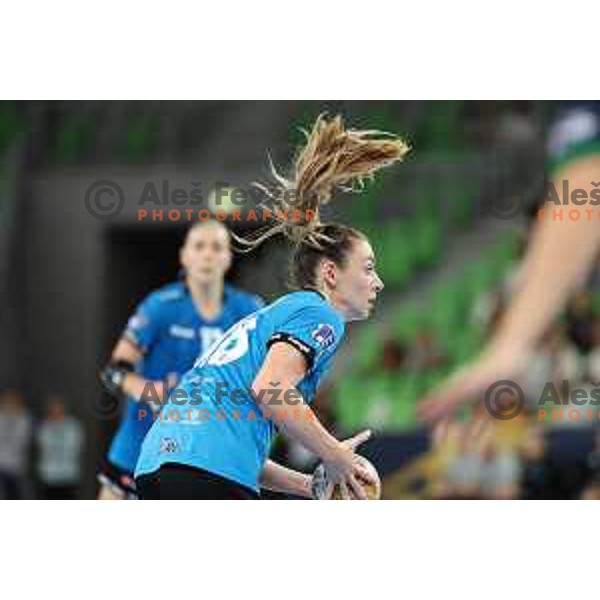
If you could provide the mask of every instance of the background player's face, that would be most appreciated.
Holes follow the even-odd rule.
[[[54,420],[62,420],[66,415],[66,407],[64,402],[61,397],[57,396],[52,396],[48,399],[47,408],[47,415],[49,419]]]
[[[373,250],[369,242],[365,239],[356,239],[346,257],[346,263],[343,268],[337,268],[335,288],[336,303],[341,306],[347,320],[362,320],[368,318],[373,308],[377,294],[382,290],[384,286],[375,269],[375,258]]]
[[[189,277],[195,282],[201,285],[207,285],[223,279],[231,264],[232,259],[229,235],[225,227],[217,223],[207,223],[195,227],[188,232],[185,243],[181,250],[180,257],[181,263]]]

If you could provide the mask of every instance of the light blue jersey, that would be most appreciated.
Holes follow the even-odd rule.
[[[273,418],[265,417],[267,408],[273,417],[288,418],[296,418],[288,407],[283,417],[282,399],[274,391],[280,382],[272,382],[273,389],[264,391],[262,410],[249,391],[272,343],[282,341],[291,344],[306,357],[308,373],[296,387],[306,403],[312,402],[320,379],[328,369],[344,335],[344,321],[320,293],[313,291],[300,291],[288,294],[237,323],[210,349],[184,377],[179,386],[171,395],[144,441],[135,473],[136,477],[156,471],[164,463],[175,463],[200,468],[257,491],[261,472],[268,457],[275,427]]]
[[[236,322],[264,305],[260,297],[244,292],[225,283],[222,312],[213,319],[205,319],[200,315],[185,282],[179,281],[165,286],[151,293],[139,306],[127,325],[123,335],[143,351],[144,356],[136,371],[146,379],[163,381],[171,374],[179,377],[189,370],[202,352],[206,350]],[[112,441],[108,454],[108,461],[131,475],[136,465],[143,439],[153,423],[151,408],[144,403],[128,400],[124,408],[122,421]]]

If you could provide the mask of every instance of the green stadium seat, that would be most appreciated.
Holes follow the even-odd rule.
[[[355,378],[346,377],[341,379],[334,389],[333,396],[333,406],[337,421],[342,430],[349,432],[361,427],[365,419],[364,390],[360,380]]]
[[[418,305],[405,304],[400,307],[393,323],[393,330],[394,336],[398,339],[406,342],[413,338],[423,327],[425,319],[422,313],[422,308]]]
[[[24,130],[25,125],[12,103],[4,101],[6,102],[0,102],[0,151],[5,151],[13,141],[18,133]]]
[[[150,156],[157,142],[158,126],[158,122],[156,118],[152,117],[142,117],[132,120],[127,131],[126,142],[126,151],[127,159],[131,162],[135,162],[147,160]]]
[[[434,265],[441,259],[442,233],[439,220],[430,218],[417,221],[414,224],[415,230],[414,243],[418,264],[424,267],[429,267]]]
[[[410,281],[414,274],[415,268],[415,253],[413,243],[408,230],[404,223],[396,222],[386,227],[383,233],[378,264],[378,271],[386,286],[393,290],[399,290],[404,288]]]
[[[91,120],[85,119],[80,116],[76,116],[67,120],[63,125],[57,137],[54,159],[62,164],[72,164],[80,161],[88,148],[90,147],[93,135],[94,125]]]
[[[460,115],[462,108],[462,102],[458,101],[438,101],[433,104],[433,109],[430,117],[426,125],[426,145],[430,148],[445,150],[451,150],[459,147],[462,141],[462,131],[460,123]]]
[[[365,370],[370,368],[375,365],[381,354],[382,348],[382,337],[380,333],[375,327],[369,326],[364,326],[361,331],[357,332],[357,340],[353,345],[353,359],[354,367],[359,370]]]
[[[397,430],[413,428],[416,423],[416,404],[421,395],[422,384],[417,375],[409,373],[395,376],[391,383],[391,388],[390,392],[393,399],[393,414],[390,423],[390,428]]]

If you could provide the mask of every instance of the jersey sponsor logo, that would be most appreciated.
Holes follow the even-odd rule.
[[[184,327],[180,325],[174,324],[171,325],[169,330],[170,334],[174,337],[191,340],[195,339],[196,335],[195,330],[192,328]]]
[[[167,453],[171,454],[177,452],[178,448],[177,441],[172,438],[162,438],[160,442],[160,446],[159,451],[161,453]]]
[[[326,348],[332,345],[335,341],[335,334],[334,330],[330,325],[326,324],[321,324],[311,333],[312,337],[322,348]]]

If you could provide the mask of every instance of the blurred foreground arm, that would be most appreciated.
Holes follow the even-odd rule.
[[[600,221],[598,217],[599,206],[591,206],[588,200],[583,206],[558,206],[551,202],[546,203],[544,217],[539,222],[524,260],[522,282],[507,310],[493,338],[479,359],[459,371],[423,399],[418,408],[419,417],[433,420],[449,416],[460,404],[474,400],[495,381],[510,378],[518,374],[541,336],[591,269],[600,247]],[[600,156],[594,155],[571,163],[556,174],[553,180],[556,190],[562,190],[562,180],[568,180],[570,190],[583,189],[589,198],[595,187],[593,182],[600,182]],[[562,208],[562,220],[554,217],[554,211]]]

